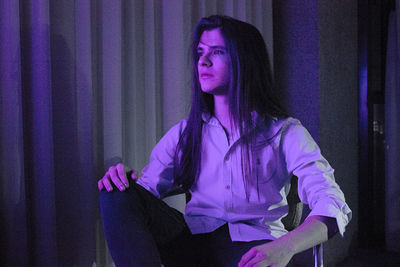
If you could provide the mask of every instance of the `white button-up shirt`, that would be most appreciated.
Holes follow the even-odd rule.
[[[242,173],[240,140],[239,133],[234,133],[229,139],[222,126],[216,118],[203,113],[203,119],[201,171],[198,179],[190,191],[192,196],[185,209],[185,219],[190,229],[193,234],[210,232],[227,223],[229,228],[230,236],[233,241],[246,241],[266,239],[273,240],[287,233],[281,221],[288,213],[288,208],[286,196],[290,188],[290,180],[293,175],[298,176],[298,191],[299,197],[303,203],[308,204],[312,211],[309,215],[318,215],[336,218],[340,234],[343,235],[346,226],[351,218],[351,211],[345,201],[344,195],[335,181],[332,168],[320,152],[319,148],[308,132],[299,121],[293,118],[278,120],[274,118],[263,120],[253,113],[257,131],[256,141],[252,148],[252,156],[255,163],[253,167],[255,176],[248,184],[247,198]],[[158,197],[162,197],[173,185],[173,159],[179,138],[188,122],[184,119],[169,130],[152,151],[149,164],[142,171],[143,176],[137,182]]]

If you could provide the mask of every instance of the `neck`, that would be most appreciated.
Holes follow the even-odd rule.
[[[229,104],[228,97],[224,95],[220,96],[216,95],[214,95],[214,115],[219,121],[225,129],[225,130],[230,131],[231,129],[229,106]]]

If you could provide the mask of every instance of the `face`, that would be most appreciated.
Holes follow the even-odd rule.
[[[227,95],[229,86],[230,74],[230,57],[226,50],[224,39],[219,29],[212,29],[214,30],[204,31],[202,34],[197,48],[197,52],[199,57],[198,64],[198,72],[200,85],[203,92],[215,95]]]

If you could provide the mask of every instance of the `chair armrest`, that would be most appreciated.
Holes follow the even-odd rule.
[[[315,266],[316,267],[323,267],[323,243],[320,244],[313,247],[314,262]]]

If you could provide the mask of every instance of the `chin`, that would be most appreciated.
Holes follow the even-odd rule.
[[[201,88],[202,92],[214,95],[225,95],[229,92],[228,91],[227,87],[217,87],[205,86],[201,86]]]
[[[219,90],[213,89],[202,89],[202,92],[212,95],[221,95],[221,92],[217,91]]]
[[[214,88],[207,88],[201,87],[202,92],[210,94],[214,94],[213,93]]]

